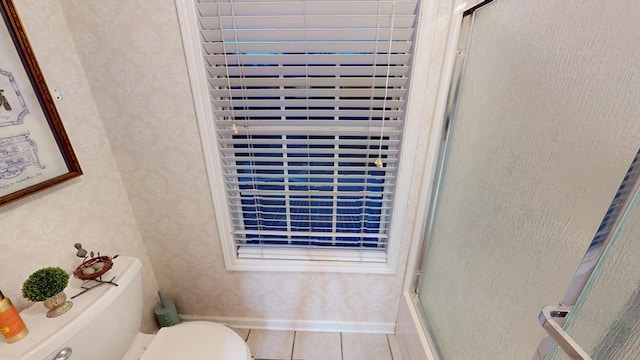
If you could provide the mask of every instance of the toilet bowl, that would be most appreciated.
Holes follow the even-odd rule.
[[[232,330],[222,325],[211,322],[198,321],[184,323],[161,329],[143,354],[140,360],[208,359],[234,359],[251,360],[251,355],[245,342]]]
[[[118,285],[102,284],[72,299],[73,307],[66,313],[56,318],[47,318],[44,306],[38,302],[20,313],[29,331],[25,338],[15,343],[9,344],[0,340],[0,360],[39,360],[64,359],[121,360],[135,354],[134,359],[147,360],[183,359],[188,360],[251,360],[251,355],[248,347],[242,338],[232,330],[220,324],[203,321],[184,322],[170,327],[161,328],[156,335],[146,335],[139,332],[142,319],[142,288],[141,263],[137,258],[121,256],[114,260],[113,268],[103,275],[104,280],[112,279]],[[65,293],[70,297],[84,292],[83,282],[77,279],[71,279]],[[137,339],[143,339],[144,347]]]

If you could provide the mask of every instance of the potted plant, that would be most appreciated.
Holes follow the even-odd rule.
[[[48,309],[47,316],[50,318],[58,316],[69,310],[72,306],[72,302],[66,300],[66,295],[63,291],[67,286],[70,275],[59,267],[46,267],[33,272],[23,284],[22,289],[22,294],[24,298],[36,302],[43,301],[44,306]]]

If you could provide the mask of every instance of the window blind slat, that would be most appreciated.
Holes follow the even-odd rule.
[[[374,241],[377,243],[386,243],[381,237],[375,236],[378,234],[372,234],[365,236],[353,233],[346,233],[332,232],[330,228],[326,229],[320,228],[313,229],[316,231],[306,231],[305,229],[291,228],[289,233],[292,240],[290,240],[291,244],[295,244],[302,245],[301,242],[305,241],[312,241],[314,245],[319,246],[324,244],[329,245],[338,245],[340,244],[344,246],[352,245],[358,245],[352,240],[362,240],[367,239],[370,241]],[[234,233],[234,235],[246,235],[265,236],[265,237],[277,235],[280,231],[276,230],[269,231],[258,231],[254,234],[240,234]],[[248,236],[243,239],[248,242],[257,241]],[[263,246],[273,246],[270,241],[265,241]],[[326,239],[331,237],[338,238],[336,239]],[[306,234],[304,235],[297,235],[299,234]]]
[[[276,186],[289,186],[302,187],[317,188],[340,187],[377,187],[384,186],[380,183],[374,183],[370,182],[366,183],[340,182],[311,182],[297,181],[298,178],[293,176],[282,177],[281,181],[255,181],[229,181],[229,185],[234,185],[258,188],[260,187],[273,185]],[[259,178],[259,176],[246,176],[246,178]],[[394,185],[394,182],[386,182],[385,185]],[[245,177],[240,176],[243,180]]]
[[[370,130],[373,135],[376,131],[381,132],[379,127],[368,128],[364,126],[360,129],[352,129],[330,128],[320,129],[314,126],[310,126],[303,128],[291,128],[286,126],[265,128],[261,128],[258,126],[254,126],[250,128],[251,135],[266,136],[272,136],[279,133],[281,134],[285,133],[289,136],[303,136],[311,134],[317,134],[341,136],[360,136],[367,133]],[[245,134],[248,134],[248,127],[244,126],[242,121],[238,121],[238,132],[234,131],[231,126],[223,128],[216,130],[217,135],[228,137]],[[401,135],[401,130],[393,129],[384,129],[385,136],[395,137]],[[226,121],[230,123],[232,121]]]
[[[402,76],[408,72],[408,67],[392,67],[391,71],[398,70],[398,74],[394,73],[388,80],[383,77],[384,69],[376,69],[372,67],[355,67],[310,67],[306,69],[293,67],[254,69],[242,69],[242,78],[233,76],[240,76],[238,68],[230,68],[229,72],[236,72],[228,77],[222,67],[214,68],[208,68],[209,73],[221,71],[221,76],[209,78],[209,83],[213,86],[228,87],[228,86],[248,88],[255,87],[267,87],[298,88],[303,87],[312,89],[319,87],[329,88],[354,87],[403,87],[407,82],[407,78]],[[332,77],[328,73],[331,68],[334,72]],[[245,73],[245,71],[253,73],[253,75]],[[372,78],[373,74],[377,77]]]
[[[299,29],[246,29],[202,30],[201,33],[205,42],[215,42],[224,41],[228,42],[241,41],[340,41],[370,41],[374,39],[386,41],[392,40],[397,41],[410,41],[412,38],[413,28],[386,29],[367,29],[358,28],[345,31],[341,29],[308,29],[304,32]]]
[[[302,232],[298,233],[292,232],[291,235],[294,236],[306,237],[310,236],[315,237],[322,237],[337,236],[351,238],[359,238],[364,236],[362,234],[348,233],[340,233],[318,232],[317,233],[311,232]],[[278,235],[278,233],[266,230],[264,231],[240,230],[236,230],[233,234],[252,235]],[[370,236],[372,237],[376,236],[382,239],[388,238],[383,234],[366,234],[366,236]]]
[[[261,215],[262,218],[276,221],[282,218],[284,213],[279,211],[286,206],[290,211],[287,215],[299,222],[313,222],[313,228],[331,228],[333,223],[324,220],[335,216],[331,212],[337,210],[338,216],[335,218],[342,223],[349,224],[357,223],[365,220],[370,223],[388,222],[390,218],[390,214],[382,215],[380,209],[391,209],[390,204],[386,204],[386,207],[354,205],[355,206],[324,207],[318,206],[313,209],[313,212],[308,211],[309,207],[294,206],[298,204],[306,202],[317,203],[321,201],[302,199],[289,200],[283,201],[283,204],[278,206],[264,205],[257,202],[253,204],[251,199],[245,199],[241,206],[237,204],[231,212],[235,219],[259,219]],[[293,226],[301,227],[310,225],[298,224]]]
[[[271,166],[263,168],[258,168],[254,166],[231,165],[223,164],[223,168],[224,170],[232,172],[240,170],[250,170],[255,169],[261,171],[290,171],[299,170],[299,167],[284,165],[286,166]],[[342,171],[363,171],[363,167],[359,166],[347,166],[317,166],[312,169],[315,171],[338,171],[338,167]],[[385,167],[387,171],[395,170],[395,159],[388,159],[387,163]],[[370,165],[371,170],[377,169],[374,165]]]
[[[295,214],[295,217],[301,222],[314,222],[313,227],[316,228],[332,228],[332,224],[323,221],[325,217],[332,217],[332,215],[315,212],[311,213],[306,212],[304,210]],[[254,217],[263,216],[280,216],[282,213],[278,211],[261,211],[255,212],[246,210],[249,206],[244,206],[237,210],[231,210],[233,220],[243,221],[248,216]],[[390,216],[371,215],[367,215],[367,220],[371,222],[382,223],[390,223]],[[381,207],[361,207],[357,209],[366,211],[371,210],[379,211]],[[344,207],[339,207],[335,208],[327,208],[327,210],[337,209],[339,211],[346,211],[351,210],[354,208]],[[295,209],[292,205],[288,205],[291,209]],[[384,207],[384,209],[390,210],[390,207]],[[359,221],[353,221],[353,223],[357,223]],[[368,220],[371,218],[376,218],[374,219]]]
[[[388,117],[399,117],[403,115],[403,110],[388,110],[383,114],[382,110],[354,109],[349,110],[344,108],[323,110],[305,109],[258,109],[250,108],[248,109],[240,109],[234,110],[220,109],[216,110],[216,115],[224,117],[267,117],[343,117],[358,117],[365,118],[370,116],[379,117],[385,115]],[[287,126],[294,126],[293,121],[287,122]],[[255,123],[265,123],[265,122],[257,120]],[[283,124],[279,120],[278,123]]]
[[[338,89],[334,88],[330,89],[306,89],[302,92],[298,89],[272,89],[213,89],[209,91],[213,98],[228,98],[229,96],[233,98],[241,98],[243,97],[247,99],[268,97],[272,98],[276,97],[299,98],[305,95],[312,99],[319,98],[326,98],[328,97],[349,100],[353,98],[380,98],[384,96],[395,98],[403,96],[406,90],[402,89],[391,89],[351,88]]]
[[[314,203],[320,204],[333,201],[334,194],[316,191],[312,193],[291,195],[288,197],[283,192],[275,195],[271,194],[245,194],[241,197],[231,197],[232,203],[231,208],[242,206],[243,207],[250,206],[244,204],[252,204],[255,202],[273,202],[277,200],[283,202],[285,199],[300,200],[310,199]],[[390,209],[393,203],[391,200],[387,200],[379,196],[377,197],[369,196],[365,198],[358,198],[356,194],[347,196],[341,195],[340,202],[364,202],[374,208],[381,210]],[[313,209],[321,210],[323,206],[319,205]],[[337,207],[337,204],[333,204],[331,208]],[[349,207],[353,208],[356,206],[351,206]]]
[[[287,193],[292,196],[311,196],[316,195],[345,197],[345,199],[349,197],[354,197],[367,198],[367,196],[372,196],[371,194],[365,191],[327,191],[311,190],[307,191],[303,190],[288,190]],[[281,192],[270,190],[252,190],[254,189],[240,190],[230,189],[226,191],[230,195],[241,192],[244,194],[251,196],[263,195],[274,196],[283,196],[283,193]]]
[[[336,162],[335,167],[340,165],[336,163],[354,161],[355,155],[357,155],[358,163],[368,158],[368,162],[373,163],[377,156],[381,154],[385,157],[385,160],[392,161],[396,159],[393,155],[397,154],[397,151],[380,150],[376,148],[372,148],[370,152],[361,152],[345,151],[340,153],[343,157],[339,159],[325,153],[311,153],[312,157],[305,156],[303,157],[291,157],[297,155],[307,155],[307,153],[286,152],[286,157],[276,157],[274,156],[279,149],[263,150],[248,149],[241,152],[247,155],[237,156],[230,155],[221,157],[225,163],[236,162],[245,162],[249,161],[258,162],[269,162],[262,166],[256,163],[250,165],[257,169],[275,167],[274,163],[304,163],[303,165],[297,165],[315,169],[320,166],[312,166],[305,163],[311,161],[314,163],[323,163]],[[295,169],[294,165],[288,165]]]
[[[254,202],[266,203],[278,200],[283,201],[287,198],[285,194],[279,193],[281,194],[267,196],[257,195],[245,195],[242,197],[232,197],[232,203],[230,206],[231,209],[244,208],[251,207]],[[384,210],[389,209],[393,206],[393,202],[385,200],[379,197],[355,198],[355,195],[347,197],[347,196],[342,195],[340,202],[353,201],[364,201],[372,209]],[[312,202],[319,204],[333,201],[334,194],[315,192],[309,192],[307,193],[288,197],[293,200],[304,200],[311,199]],[[313,209],[319,212],[323,210],[323,206],[319,205]],[[326,213],[327,216],[333,216],[333,213]],[[334,208],[338,205],[334,204],[331,208]],[[391,213],[382,212],[382,215]]]
[[[331,228],[314,228],[312,232],[302,228],[292,228],[288,230],[291,240],[288,240],[291,245],[311,245],[311,243],[316,246],[328,245],[333,246],[344,246],[359,247],[360,243],[372,242],[376,245],[386,244],[387,240],[372,234],[365,236],[341,236],[344,234],[354,234],[345,232],[333,232]],[[273,233],[282,231],[276,230],[272,230],[265,234],[260,231],[256,234],[233,234],[237,239],[241,239],[245,241],[249,244],[257,242],[259,237],[265,238],[274,237]],[[274,246],[273,240],[263,241],[259,246]],[[304,235],[294,235],[294,234],[306,233],[305,238],[301,237]],[[336,239],[331,239],[332,236]],[[325,234],[324,236],[320,234]]]
[[[387,63],[392,65],[399,64],[403,65],[409,60],[410,54],[394,54],[390,55],[382,54],[279,54],[275,54],[271,54],[243,56],[205,55],[205,59],[209,65],[221,64],[234,65],[268,66],[277,65],[298,65],[304,63],[315,65],[348,65],[377,64],[385,67]]]
[[[320,208],[313,213],[310,213],[303,209],[291,215],[299,222],[310,222],[313,224],[301,224],[296,226],[300,227],[305,226],[319,229],[332,228],[333,224],[325,219],[334,217],[329,211],[337,211],[345,214],[354,209],[353,207],[333,207],[331,208]],[[379,207],[361,207],[355,208],[359,212],[354,214],[356,220],[351,222],[340,220],[346,224],[362,222],[358,217],[361,217],[360,213],[364,211],[365,214],[370,213],[372,215],[365,215],[364,220],[370,223],[378,223],[387,224],[391,222],[390,215],[383,215],[377,214],[382,210],[388,213],[391,208],[390,203],[385,206]],[[259,206],[251,205],[245,205],[231,211],[232,220],[242,223],[247,217],[257,219],[262,217],[276,219],[282,216],[282,212],[276,210],[272,211],[248,211],[249,208],[256,208]],[[291,204],[287,204],[290,208],[295,210]],[[326,213],[322,213],[318,211],[326,211]],[[267,207],[260,207],[267,209]]]
[[[211,30],[237,28],[240,29],[253,29],[276,28],[280,29],[299,28],[314,28],[318,29],[325,28],[375,28],[378,26],[389,27],[392,20],[388,15],[376,16],[378,15],[346,15],[342,14],[338,15],[276,15],[268,17],[252,15],[235,16],[225,15],[221,17],[200,17],[200,24],[204,30]],[[396,27],[411,28],[415,19],[412,15],[396,15],[393,20]]]
[[[326,65],[304,66],[286,66],[242,67],[236,66],[232,67],[218,66],[207,67],[207,70],[211,76],[236,76],[240,77],[249,76],[343,76],[386,76],[387,72],[391,76],[407,76],[409,71],[409,67],[405,65],[397,65],[387,69],[387,66],[379,65],[374,66],[370,64],[368,65],[338,66]]]
[[[359,263],[384,263],[386,260],[386,252],[383,250],[374,250],[372,249],[362,250],[358,248],[353,249],[329,249],[307,245],[299,247],[294,244],[287,247],[277,246],[255,246],[247,245],[238,248],[237,256],[242,259],[270,259],[287,260],[320,261],[333,261]]]
[[[231,44],[225,44],[222,42],[214,42],[202,44],[206,54],[211,55],[218,54],[222,54],[226,51],[235,53],[264,52],[271,52],[275,49],[283,53],[305,53],[311,50],[317,53],[342,53],[346,52],[359,53],[386,53],[390,51],[393,53],[406,53],[410,51],[412,44],[410,41],[377,41],[345,41],[341,42],[331,41],[316,41],[311,48],[305,41],[291,42],[257,41],[238,42]]]
[[[372,136],[379,135],[382,131],[387,136],[398,135],[402,125],[402,121],[387,119],[383,124],[381,120],[350,120],[300,119],[296,118],[296,120],[289,119],[269,120],[265,119],[261,120],[237,120],[235,125],[247,128],[251,128],[251,134],[260,135],[266,131],[268,135],[276,136],[280,134],[295,135],[313,135],[321,133],[325,135],[353,135]],[[215,120],[214,123],[221,131],[232,130],[234,122],[229,120]],[[277,144],[279,141],[272,141]]]
[[[271,165],[277,163],[282,163],[282,161],[270,161],[269,165],[252,164],[250,165],[231,167],[225,166],[226,169],[239,171],[253,169],[258,172],[254,177],[260,177],[259,172],[261,172],[265,174],[272,173],[276,173],[284,171],[302,171],[311,168],[307,165]],[[337,164],[334,166],[312,166],[311,169],[316,172],[324,172],[333,171],[338,168],[342,169],[344,167]],[[247,162],[252,161],[257,163],[260,162],[265,162],[265,159],[254,158],[244,157],[246,158],[226,159],[224,161],[236,161]],[[371,157],[368,162],[370,165],[370,171],[374,171],[378,168],[374,164],[375,158]],[[246,179],[252,177],[252,175],[245,175],[246,173],[236,175],[240,178]],[[393,158],[386,158],[388,163],[395,163],[397,159]],[[352,171],[365,171],[361,166],[359,170],[349,170]],[[314,162],[317,163],[323,162],[321,158]],[[348,158],[341,162],[346,163],[350,162]],[[290,176],[291,178],[295,178],[297,176]],[[355,169],[356,165],[350,168]],[[248,180],[244,180],[245,182],[249,182]],[[361,175],[366,177],[366,174]],[[319,177],[316,179],[323,179]],[[233,181],[229,181],[230,184]],[[389,185],[392,182],[388,182]]]
[[[335,147],[336,145],[347,146],[368,146],[374,143],[375,140],[365,138],[361,139],[336,139],[333,137],[323,137],[321,138],[287,139],[287,144],[292,146],[303,145],[309,146],[309,150],[313,150],[319,148],[316,146],[330,147],[328,148]],[[245,137],[238,137],[233,139],[219,139],[219,143],[221,146],[221,151],[225,151],[230,148],[229,145],[235,145],[242,146],[250,144],[255,147],[262,145],[273,144],[272,139],[253,139]],[[400,140],[398,139],[390,139],[385,140],[385,144],[396,150]]]
[[[327,212],[336,209],[341,213],[346,213],[355,208],[342,206],[336,207],[326,207],[318,206],[316,210],[312,213],[307,211],[308,207],[295,207],[296,201],[290,201],[289,207],[292,213],[301,221],[313,221],[317,223],[313,226],[327,226],[331,227],[331,223],[322,223],[323,217],[332,217],[332,213]],[[237,205],[236,209],[231,209],[232,217],[237,220],[241,220],[248,216],[254,216],[262,214],[277,215],[282,215],[282,213],[276,210],[270,211],[268,207],[264,206],[259,207],[266,210],[260,211],[256,211],[246,210],[249,208],[258,208],[258,206],[252,205]],[[386,214],[387,215],[374,214],[376,215],[367,215],[367,218],[370,218],[372,222],[390,222],[390,215]],[[357,208],[357,210],[364,209],[380,212],[381,209],[390,211],[391,207],[389,203],[384,206],[361,206]]]
[[[387,109],[394,108],[396,109],[404,106],[404,100],[368,99],[285,99],[280,98],[264,99],[250,99],[239,97],[231,99],[215,99],[210,102],[218,108],[241,107],[257,107],[262,108],[277,105],[281,107],[308,107],[312,108],[323,107],[337,107],[341,109],[370,107],[379,108],[386,105]]]
[[[329,149],[307,149],[275,148],[271,149],[251,148],[226,148],[220,150],[223,155],[223,159],[228,161],[243,158],[239,156],[234,156],[232,154],[249,153],[251,158],[259,158],[261,155],[265,157],[274,158],[269,151],[278,151],[282,154],[288,156],[296,156],[291,158],[287,157],[287,161],[298,162],[306,158],[315,161],[320,161],[324,158],[330,159],[334,158],[336,153],[346,155],[358,155],[367,156],[368,154],[377,156],[378,154],[387,155],[394,155],[398,153],[398,149],[388,149],[388,145],[383,145],[385,149],[378,149],[377,144],[372,143],[369,149],[341,149],[336,152]],[[296,155],[304,155],[304,157],[298,157]]]
[[[199,1],[197,7],[201,17],[224,15],[228,16],[234,14],[238,16],[262,15],[266,16],[283,15],[297,15],[310,14],[333,15],[375,15],[379,13],[388,14],[392,12],[395,2],[395,14],[400,15],[414,14],[417,1],[379,1],[375,2],[375,6],[371,6],[371,1],[366,2],[360,1],[308,1],[304,2],[300,1],[233,1],[233,11],[232,4],[228,1],[214,1]]]

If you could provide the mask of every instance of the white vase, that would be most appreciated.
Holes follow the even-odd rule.
[[[56,317],[65,313],[72,307],[73,303],[70,301],[66,301],[67,296],[63,291],[43,301],[44,306],[48,309],[46,316],[50,318]]]

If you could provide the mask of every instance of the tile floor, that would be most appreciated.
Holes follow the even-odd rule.
[[[283,331],[233,328],[247,343],[256,360],[401,360],[393,355],[392,348],[397,355],[394,335],[353,333],[289,331]]]

